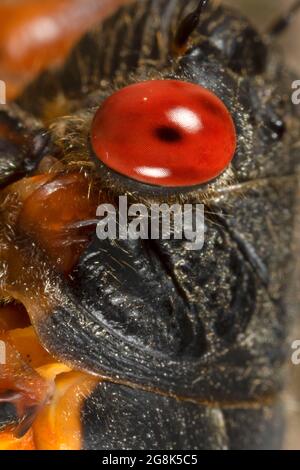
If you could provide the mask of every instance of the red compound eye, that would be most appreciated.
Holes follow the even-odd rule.
[[[105,100],[95,115],[92,127],[92,146],[97,157],[106,165],[117,172],[130,178],[152,185],[174,187],[197,185],[211,180],[222,173],[233,158],[236,147],[236,133],[232,118],[222,101],[214,94],[201,86],[176,80],[155,80],[132,85],[124,88]]]

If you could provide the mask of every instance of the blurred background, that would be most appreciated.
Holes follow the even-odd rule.
[[[254,24],[262,30],[272,22],[272,19],[276,18],[280,13],[285,10],[294,3],[294,0],[225,0],[222,2],[239,8],[253,20]],[[300,71],[300,37],[299,33],[300,21],[300,14],[298,14],[298,18],[292,23],[288,31],[281,37],[281,42],[285,48],[288,62],[296,70]]]

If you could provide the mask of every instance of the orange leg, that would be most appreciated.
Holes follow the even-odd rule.
[[[12,0],[1,4],[0,9],[0,79],[6,81],[8,98],[12,98],[20,92],[23,86],[31,80],[42,70],[62,60],[81,35],[96,23],[112,12],[120,5],[127,2],[126,0]]]

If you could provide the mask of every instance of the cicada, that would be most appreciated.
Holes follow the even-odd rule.
[[[282,443],[283,417],[280,395],[284,385],[288,330],[295,312],[293,234],[297,203],[297,167],[299,160],[299,119],[291,98],[292,74],[286,70],[277,37],[300,7],[300,1],[262,36],[239,12],[209,1],[143,0],[126,3],[84,35],[61,65],[45,71],[12,102],[0,108],[0,249],[1,344],[6,354],[0,370],[0,446],[5,449],[279,449]],[[118,212],[118,196],[126,196],[129,204],[204,204],[205,240],[201,249],[191,250],[186,240],[162,237],[99,238],[96,228],[98,205],[107,203]],[[59,27],[59,13],[54,23],[44,17],[45,35]],[[81,15],[83,2],[73,2]]]

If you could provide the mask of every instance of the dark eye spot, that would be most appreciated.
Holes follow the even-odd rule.
[[[171,127],[166,126],[162,126],[156,129],[155,130],[155,134],[158,139],[164,142],[168,142],[170,143],[175,142],[179,142],[183,137],[181,134],[178,130]]]

